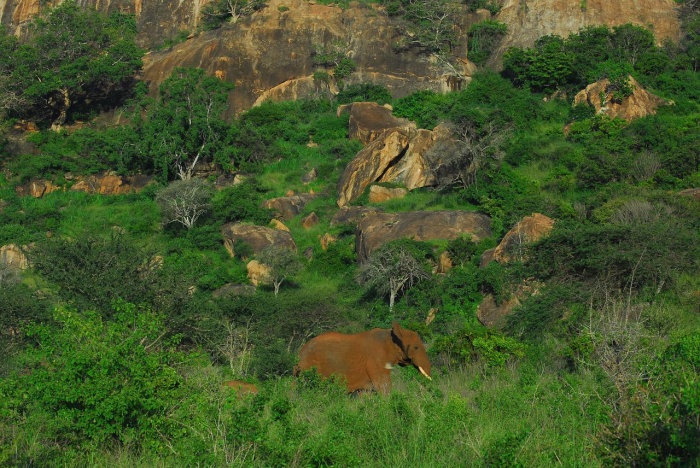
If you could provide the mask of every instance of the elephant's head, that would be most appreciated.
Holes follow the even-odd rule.
[[[403,351],[403,357],[399,360],[399,364],[403,366],[408,365],[412,365],[418,369],[424,376],[430,380],[431,365],[424,346],[419,336],[416,332],[402,328],[397,322],[393,322],[391,331],[392,339]]]

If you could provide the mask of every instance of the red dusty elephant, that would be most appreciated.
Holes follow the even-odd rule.
[[[295,369],[295,376],[301,371],[316,368],[323,377],[337,375],[345,379],[349,392],[374,389],[386,395],[391,389],[390,371],[394,365],[412,365],[430,380],[431,365],[423,344],[416,332],[402,328],[397,322],[393,322],[392,329],[376,329],[356,334],[348,335],[335,332],[327,332],[312,339],[301,348],[299,365]]]
[[[233,380],[222,383],[223,387],[229,387],[237,392],[240,397],[247,394],[258,394],[259,391],[256,385],[236,380]]]

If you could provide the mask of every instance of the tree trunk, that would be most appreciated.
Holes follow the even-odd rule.
[[[62,104],[60,110],[59,115],[54,121],[51,126],[52,131],[59,131],[65,122],[67,118],[67,112],[70,107],[71,103],[69,91],[66,87],[60,90],[62,97]]]

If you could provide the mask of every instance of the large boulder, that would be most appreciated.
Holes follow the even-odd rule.
[[[153,181],[152,177],[138,174],[127,176],[121,176],[111,172],[106,172],[93,175],[83,176],[74,176],[70,174],[66,174],[66,180],[72,182],[71,190],[81,191],[92,194],[117,195],[138,192]],[[65,189],[65,186],[57,185],[48,180],[34,180],[29,182],[15,187],[16,193],[20,196],[32,196],[36,198],[40,198],[52,192]]]
[[[601,80],[589,85],[575,96],[573,105],[586,104],[593,107],[597,114],[604,114],[612,118],[619,118],[629,122],[635,119],[655,114],[658,107],[664,105],[669,105],[671,102],[661,98],[645,90],[633,77],[629,76],[629,83],[632,87],[632,94],[629,96],[619,101],[615,100],[610,92],[610,81],[606,79]]]
[[[407,190],[403,188],[391,188],[385,187],[378,185],[371,185],[369,193],[369,203],[381,203],[392,199],[403,198],[407,195]]]
[[[263,207],[274,211],[280,219],[286,221],[291,219],[300,214],[308,202],[317,196],[317,194],[305,193],[306,194],[301,194],[275,198],[267,200],[262,203]]]
[[[382,135],[360,151],[346,167],[338,182],[338,191],[337,206],[342,207],[347,205],[359,197],[370,184],[378,180],[393,163],[404,154],[412,137],[412,132],[399,128],[394,128],[385,131]]]
[[[240,241],[250,246],[254,254],[258,254],[266,248],[274,245],[275,246],[292,250],[296,250],[296,245],[291,235],[288,231],[274,229],[266,227],[240,223],[228,223],[221,227],[224,240],[224,245],[233,258],[236,254],[234,247],[236,242]]]
[[[516,260],[520,261],[524,259],[524,248],[527,244],[535,242],[549,234],[553,228],[554,224],[554,220],[540,213],[533,213],[532,215],[526,216],[508,231],[494,251],[492,258],[502,264]]]
[[[28,260],[23,248],[15,244],[8,244],[0,247],[0,268],[16,271],[25,270],[28,268]]]
[[[490,218],[483,213],[464,211],[418,211],[399,213],[379,213],[369,214],[360,220],[357,229],[356,244],[357,261],[361,263],[367,260],[373,251],[386,242],[402,238],[410,238],[418,241],[441,240],[452,240],[468,233],[476,243],[492,235]]]
[[[353,225],[357,225],[361,219],[371,214],[382,212],[383,211],[379,208],[368,206],[342,206],[332,218],[330,224],[331,227],[350,224]]]
[[[407,126],[392,128],[385,130],[357,154],[346,167],[338,182],[338,194],[337,203],[340,208],[359,198],[369,185],[375,182],[385,182],[401,184],[408,190],[435,185],[437,181],[433,169],[440,164],[439,156],[431,154],[430,149],[439,141],[450,138],[450,133],[446,126],[440,125],[433,130],[415,129]]]
[[[390,107],[381,106],[373,102],[357,102],[339,106],[337,114],[349,113],[349,138],[358,140],[366,145],[373,141],[386,130],[396,128],[402,128],[406,130],[415,129],[417,125],[407,119],[394,117]]]

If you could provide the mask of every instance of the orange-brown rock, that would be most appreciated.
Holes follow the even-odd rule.
[[[506,263],[512,261],[519,261],[523,260],[525,245],[536,241],[550,233],[554,225],[554,220],[544,215],[538,213],[534,213],[530,216],[526,216],[511,229],[507,233],[493,252],[493,259],[501,263]]]
[[[273,210],[280,219],[285,221],[293,218],[300,213],[308,202],[318,195],[307,193],[305,194],[301,194],[275,198],[264,201],[262,205],[265,208]]]
[[[232,257],[236,255],[234,248],[236,242],[239,241],[243,242],[249,246],[255,254],[259,253],[266,248],[273,245],[278,247],[292,250],[296,250],[296,245],[291,235],[288,231],[274,229],[266,227],[240,223],[228,223],[221,227],[224,240],[224,245]]]
[[[257,287],[261,284],[265,284],[269,281],[269,277],[270,271],[268,267],[262,263],[257,260],[252,260],[246,264],[247,272],[247,276],[252,285]]]
[[[309,229],[311,228],[319,223],[319,219],[315,212],[313,212],[307,216],[303,218],[301,223],[302,225],[305,229]]]
[[[606,25],[612,27],[630,23],[653,30],[659,44],[668,39],[676,42],[680,36],[680,25],[678,5],[674,0],[588,0],[582,1],[560,0],[504,0],[502,7],[495,19],[508,25],[508,32],[499,47],[499,55],[510,47],[532,47],[537,39],[546,35],[556,35],[566,37],[588,26]]]
[[[680,195],[694,198],[696,200],[700,201],[700,188],[692,188],[688,189],[685,189],[679,192]]]
[[[609,91],[609,79],[604,79],[599,81],[588,86],[577,94],[574,99],[574,105],[581,104],[586,104],[595,108],[597,114],[604,114],[612,118],[619,118],[629,122],[635,119],[655,114],[658,107],[664,105],[669,105],[670,102],[646,91],[633,77],[629,76],[629,82],[633,89],[631,95],[617,102]],[[600,96],[604,96],[603,100]]]
[[[357,227],[356,244],[357,260],[361,263],[367,260],[373,251],[383,244],[392,240],[403,238],[408,238],[420,241],[437,240],[452,240],[462,235],[469,234],[475,242],[491,236],[491,219],[486,215],[481,213],[465,211],[416,211],[399,213],[380,213],[370,214],[361,219]]]
[[[368,215],[383,211],[379,208],[367,206],[345,206],[340,208],[332,218],[330,224],[331,227],[348,224],[357,224],[363,218]]]
[[[371,183],[377,181],[388,168],[393,163],[404,153],[412,136],[410,131],[398,128],[394,128],[385,131],[382,135],[360,151],[346,167],[338,182],[338,194],[337,205],[342,208],[359,197]]]
[[[413,133],[409,144],[401,158],[389,167],[381,177],[378,182],[385,182],[400,183],[409,190],[429,186],[433,186],[437,183],[433,169],[441,163],[439,155],[431,155],[430,151],[437,142],[451,138],[451,133],[446,125],[440,124],[433,130],[420,129]]]
[[[389,188],[377,185],[371,185],[369,191],[369,201],[372,203],[379,203],[394,199],[400,198],[404,198],[408,192],[405,188]]]
[[[538,293],[537,285],[525,283],[517,287],[515,291],[507,300],[497,303],[493,295],[487,294],[477,308],[477,318],[484,326],[492,328],[497,328],[504,325],[507,317],[512,314],[515,308],[519,306],[525,298]]]
[[[270,221],[270,226],[275,229],[282,230],[289,232],[290,232],[290,229],[283,223],[279,220],[274,218]]]
[[[0,266],[16,271],[28,269],[28,260],[26,255],[23,250],[23,248],[15,244],[8,244],[0,247]]]
[[[50,193],[58,190],[62,190],[62,186],[58,186],[47,180],[35,180],[15,187],[15,191],[18,196],[31,196],[35,198],[40,198]]]
[[[433,273],[438,274],[445,274],[449,272],[454,266],[448,252],[444,250],[440,255],[436,264],[433,270]]]
[[[357,139],[366,145],[373,141],[386,130],[396,128],[402,128],[406,130],[417,128],[415,124],[407,119],[394,117],[390,108],[378,104],[373,102],[357,102],[340,106],[337,111],[338,116],[344,113],[349,113],[349,138],[353,139]]]
[[[320,242],[322,250],[327,250],[330,244],[331,244],[337,240],[338,239],[329,233],[325,233],[320,239]]]

